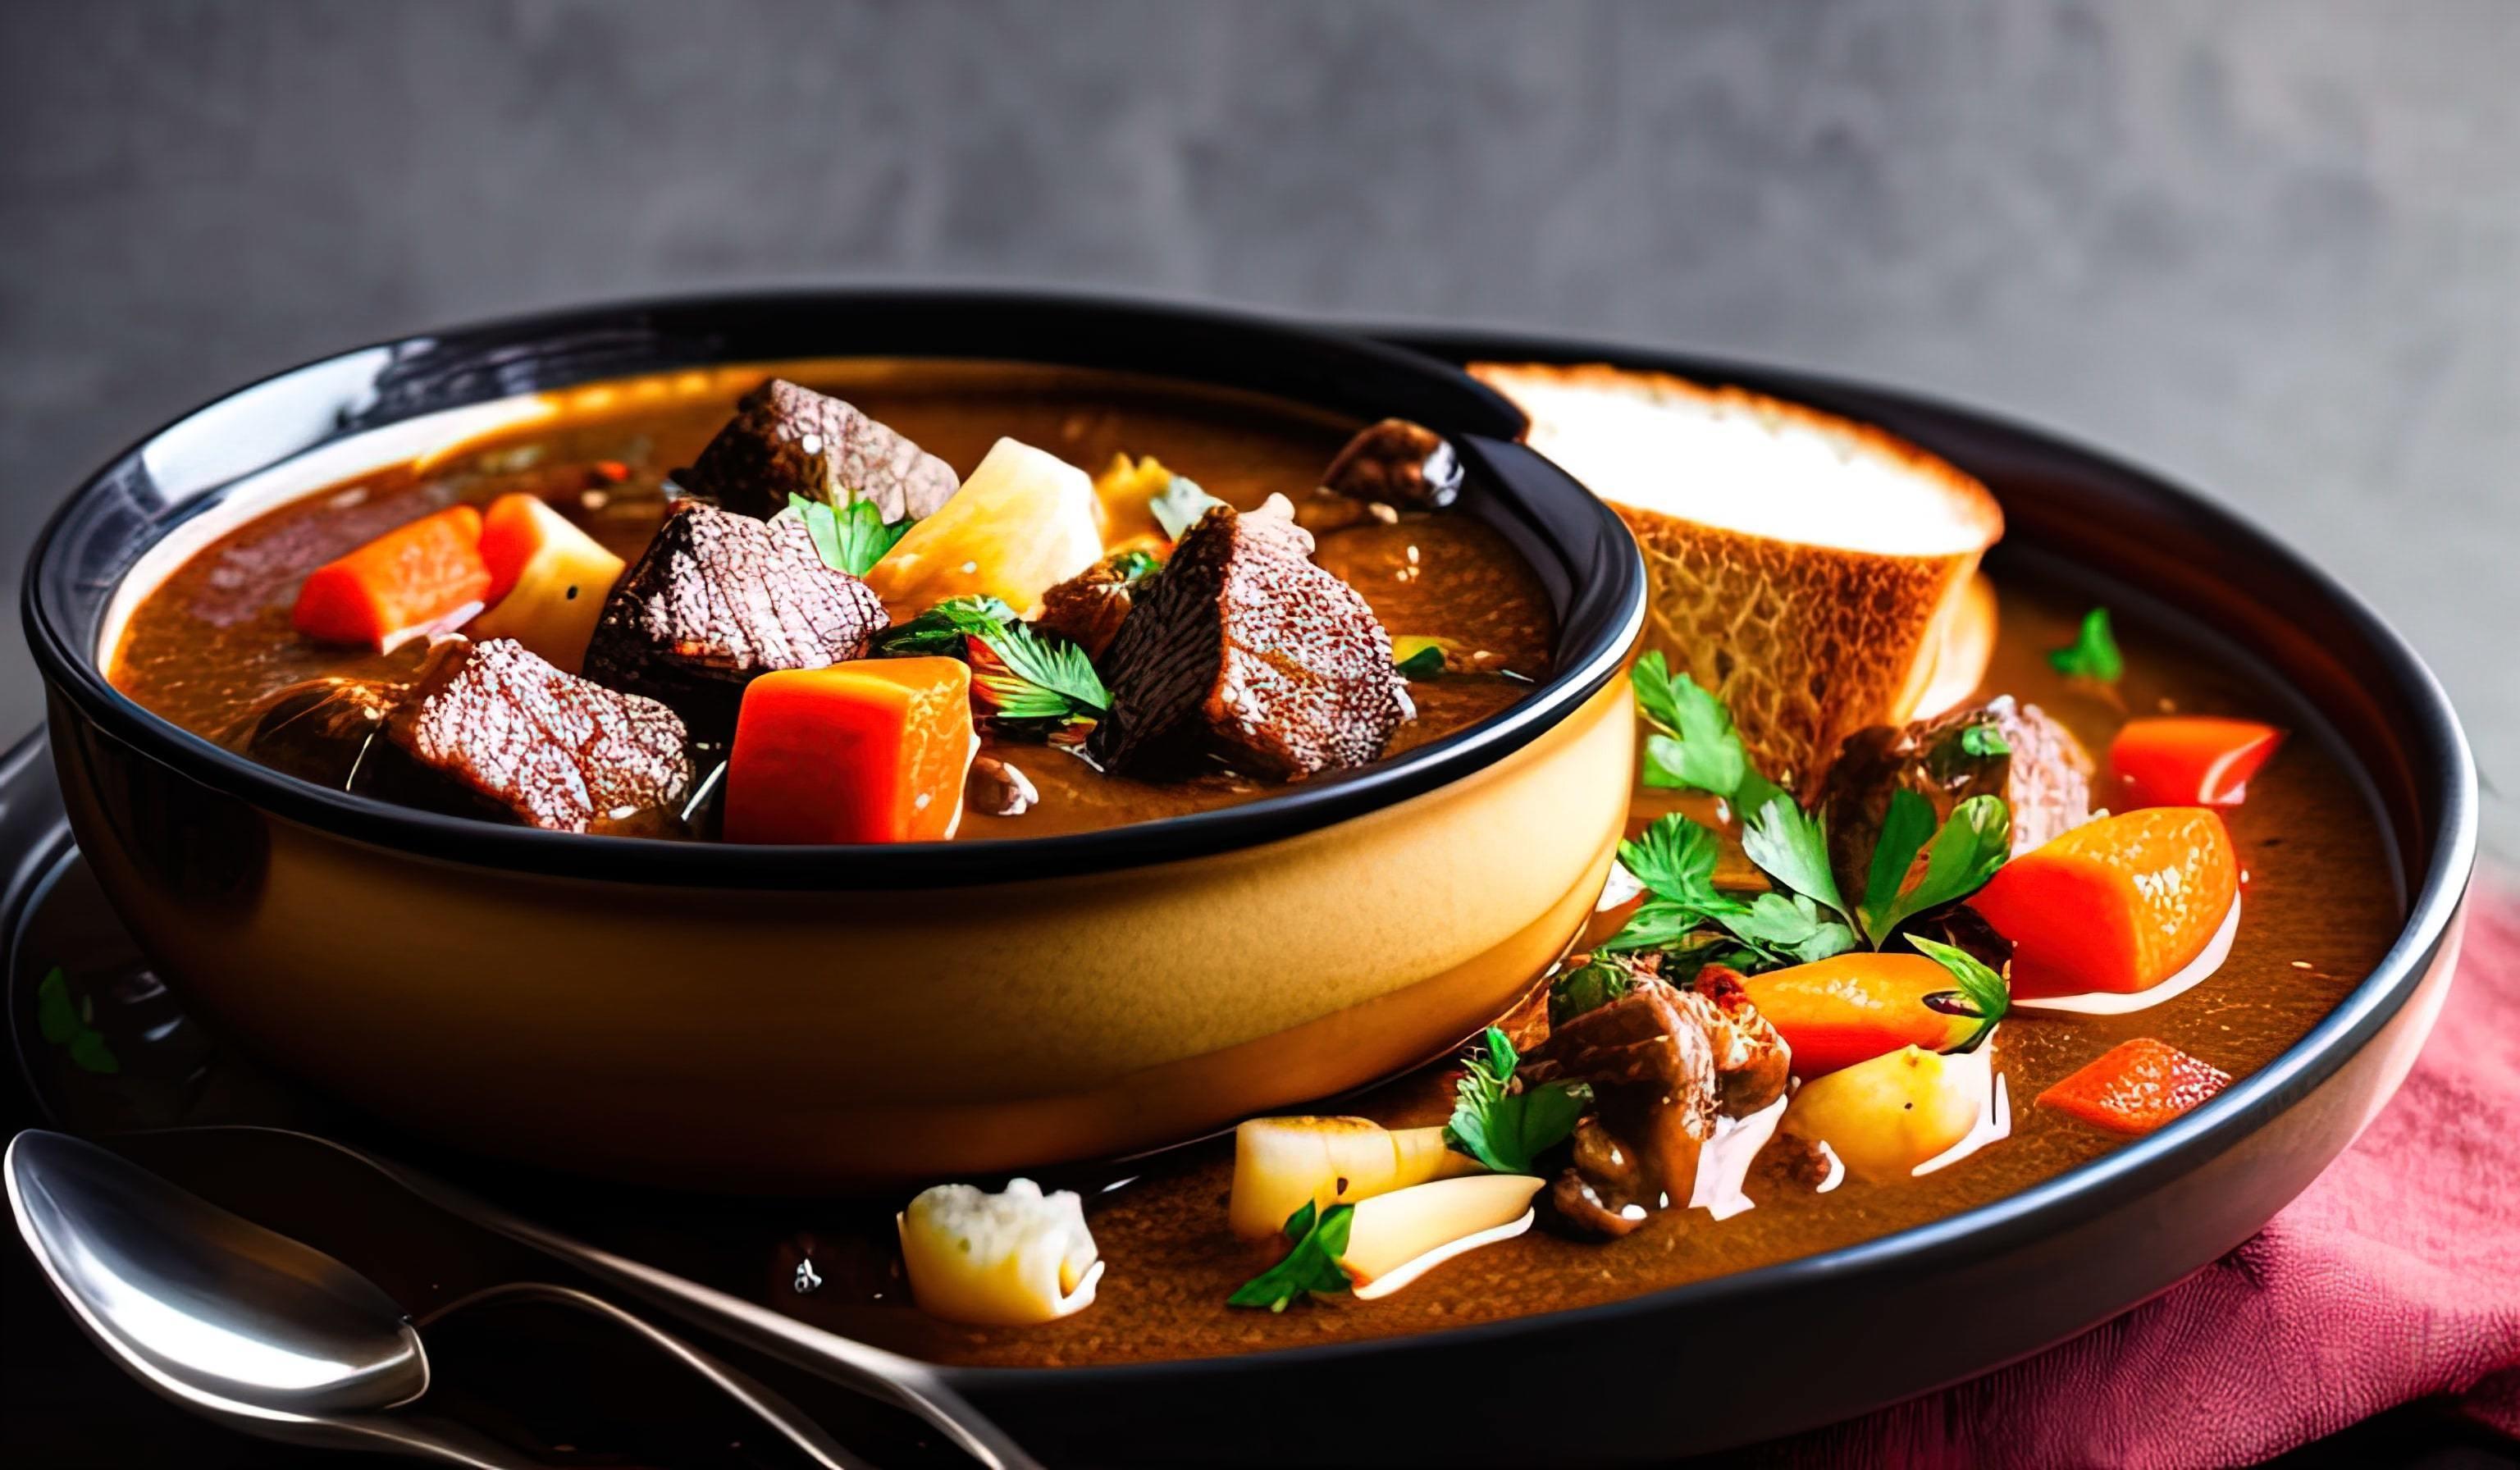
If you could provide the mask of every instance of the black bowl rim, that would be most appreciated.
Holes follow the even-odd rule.
[[[1323,1367],[1410,1351],[1506,1351],[1519,1339],[1588,1330],[1604,1322],[1652,1315],[1709,1314],[1795,1289],[1893,1269],[1913,1272],[2047,1235],[2123,1194],[2142,1193],[2229,1149],[2331,1077],[2406,1005],[2450,935],[2477,861],[2480,812],[2475,765],[2453,707],[2422,658],[2362,599],[2274,536],[2204,497],[2125,460],[2007,417],[1841,377],[1634,345],[1498,330],[1359,325],[1386,338],[1446,360],[1597,361],[1757,387],[1784,397],[1845,393],[1969,420],[2050,454],[2084,461],[2157,499],[2166,511],[2210,526],[2242,557],[2259,558],[2335,603],[2391,670],[2421,741],[2410,753],[2428,764],[2435,778],[2415,795],[2439,804],[2440,820],[2398,937],[2371,971],[2327,1016],[2270,1064],[2160,1130],[1989,1204],[1857,1244],[1601,1304],[1396,1336],[1168,1360],[1061,1367],[933,1365],[940,1377],[987,1403],[991,1396],[1026,1397],[1065,1387],[1155,1391],[1185,1380],[1244,1367]]]
[[[284,369],[209,399],[140,438],[80,483],[43,526],[28,555],[21,601],[29,644],[44,678],[99,728],[208,787],[293,822],[355,841],[468,867],[670,887],[793,890],[951,888],[1147,867],[1277,842],[1377,811],[1473,776],[1543,735],[1616,677],[1644,618],[1644,571],[1636,552],[1594,567],[1563,566],[1571,591],[1554,670],[1514,705],[1458,732],[1365,768],[1222,808],[1108,828],[1032,838],[856,846],[783,846],[692,842],[549,831],[428,813],[316,785],[258,765],[151,712],[109,684],[93,651],[65,634],[46,589],[55,543],[105,483],[162,434],[263,386],[382,350],[400,357],[449,345],[478,350],[537,341],[600,340],[655,317],[688,318],[807,309],[1062,314],[1218,334],[1291,351],[1334,355],[1357,367],[1437,386],[1485,418],[1473,427],[1446,426],[1473,464],[1518,455],[1532,475],[1615,546],[1628,543],[1617,514],[1550,463],[1515,443],[1527,421],[1501,395],[1443,361],[1286,317],[1148,297],[1002,289],[859,287],[665,295],[508,317],[354,347]],[[187,495],[183,512],[157,528],[159,538],[216,502],[225,484]],[[302,445],[271,465],[405,416],[399,414]],[[676,366],[655,362],[644,368],[608,367],[576,380],[590,381]],[[1527,484],[1505,492],[1519,502]]]

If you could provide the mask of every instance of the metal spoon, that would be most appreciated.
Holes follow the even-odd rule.
[[[398,1305],[371,1281],[333,1258],[219,1208],[91,1143],[61,1134],[27,1130],[11,1141],[2,1171],[17,1225],[52,1285],[87,1333],[141,1381],[175,1403],[254,1435],[303,1444],[414,1454],[485,1470],[515,1470],[534,1462],[451,1421],[396,1410],[422,1397],[430,1379],[419,1333]],[[769,1390],[619,1309],[566,1287],[525,1283],[479,1293],[434,1313],[431,1321],[473,1302],[516,1296],[577,1307],[620,1323],[725,1390],[831,1470],[859,1470],[860,1464]]]

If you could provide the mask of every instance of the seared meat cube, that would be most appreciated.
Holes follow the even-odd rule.
[[[824,564],[803,525],[792,518],[766,522],[696,502],[677,504],[641,558],[618,582],[605,607],[584,659],[585,676],[610,688],[652,697],[672,706],[703,741],[730,737],[746,683],[772,670],[817,668],[862,656],[872,636],[889,624],[881,602],[863,581]]]
[[[1441,510],[1457,499],[1464,473],[1451,443],[1430,429],[1404,420],[1387,419],[1358,433],[1336,456],[1323,477],[1323,487],[1355,500],[1419,510]]]
[[[2092,819],[2090,799],[2093,762],[2070,731],[2036,706],[2018,706],[2008,695],[1902,728],[1872,727],[1848,737],[1826,780],[1824,795],[1833,866],[1850,892],[1860,892],[1894,790],[1905,787],[1928,799],[1939,824],[1964,799],[1984,794],[2003,798],[2011,814],[2011,852],[2018,856]]]
[[[876,502],[887,521],[929,515],[958,490],[960,481],[952,467],[846,402],[783,379],[772,379],[740,401],[738,414],[709,443],[682,479],[687,490],[738,512],[765,518],[787,508],[791,493],[837,507],[857,498]]]
[[[504,810],[525,825],[582,832],[598,822],[623,820],[645,810],[678,805],[688,793],[694,775],[682,722],[662,703],[607,689],[561,671],[511,639],[473,644],[452,639],[385,723],[387,737],[416,763]]]
[[[1376,760],[1408,711],[1404,683],[1394,670],[1390,638],[1361,595],[1303,556],[1309,540],[1290,520],[1218,507],[1185,533],[1167,566],[1149,585],[1110,645],[1102,668],[1113,707],[1091,735],[1090,753],[1105,767],[1128,770],[1179,768],[1208,754],[1250,776],[1289,780]]]
[[[1621,997],[1566,1019],[1529,1057],[1522,1072],[1528,1086],[1558,1080],[1592,1085],[1600,1134],[1588,1141],[1580,1127],[1574,1164],[1552,1192],[1552,1200],[1566,1224],[1590,1233],[1623,1233],[1650,1210],[1688,1202],[1695,1185],[1700,1155],[1720,1117],[1745,1118],[1783,1096],[1791,1049],[1749,1002],[1734,972],[1711,964],[1685,990],[1654,974],[1637,973]]]

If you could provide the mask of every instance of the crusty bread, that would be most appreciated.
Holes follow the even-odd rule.
[[[1944,615],[1929,681],[1911,718],[1929,719],[1949,712],[1969,701],[1985,679],[1992,657],[1999,625],[1998,596],[1991,580],[1982,570],[1969,578],[1950,611]]]
[[[1642,545],[1652,585],[1646,640],[1726,700],[1755,761],[1776,780],[1810,794],[1845,736],[1862,727],[1909,720],[1935,676],[1945,618],[1959,602],[1984,551],[2002,534],[2002,512],[1985,486],[1949,464],[1884,431],[1730,386],[1712,389],[1669,375],[1592,366],[1473,364],[1471,372],[1515,402],[1533,422],[1528,441],[1616,507]]]

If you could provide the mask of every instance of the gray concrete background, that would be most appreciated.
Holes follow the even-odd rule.
[[[364,3],[8,3],[0,16],[0,566],[10,582],[33,522],[84,470],[148,426],[242,379],[342,345],[513,309],[675,288],[801,281],[985,279],[1144,290],[1382,319],[1471,320],[1603,334],[1871,376],[1984,404],[2109,445],[2236,504],[2341,572],[2404,628],[2451,685],[2495,782],[2520,793],[2520,6],[2498,3],[1675,5]],[[0,732],[38,718],[11,598],[0,652]],[[2510,798],[2491,813],[2491,841],[2520,859]]]

